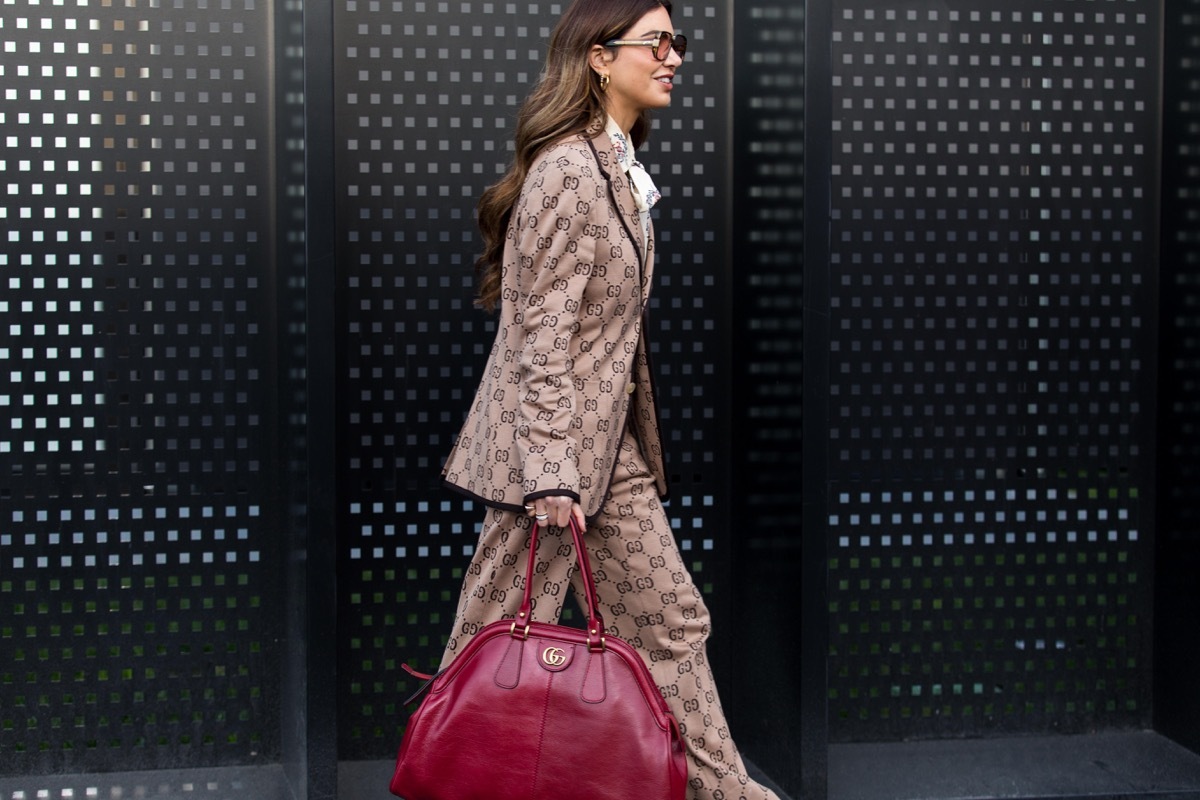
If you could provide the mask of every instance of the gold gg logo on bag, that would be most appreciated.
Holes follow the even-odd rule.
[[[557,644],[553,644],[542,650],[540,660],[542,669],[546,669],[549,672],[560,672],[570,666],[571,658],[571,653],[575,648],[561,648]]]

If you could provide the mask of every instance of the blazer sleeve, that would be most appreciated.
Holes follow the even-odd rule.
[[[599,208],[603,190],[592,167],[565,156],[541,162],[541,169],[532,174],[512,230],[518,266],[517,321],[523,334],[523,346],[519,352],[520,412],[515,439],[522,458],[524,501],[550,495],[568,495],[580,500],[577,440],[569,432],[578,422],[572,358],[572,342],[592,270],[597,238],[594,216]]]

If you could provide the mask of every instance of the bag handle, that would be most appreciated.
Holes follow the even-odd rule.
[[[603,620],[598,610],[599,605],[587,550],[583,540],[583,534],[573,516],[569,523],[578,564],[584,585],[588,616],[587,634],[589,650],[596,651],[603,650],[605,645],[605,632]],[[531,619],[532,597],[532,586],[535,573],[539,524],[535,521],[532,526],[530,537],[530,549],[522,604],[510,630],[512,635],[523,640],[528,636]]]

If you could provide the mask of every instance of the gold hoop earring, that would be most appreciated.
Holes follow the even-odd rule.
[[[606,74],[601,74],[599,80],[599,84],[601,92],[606,92],[608,88],[610,81],[610,76]]]

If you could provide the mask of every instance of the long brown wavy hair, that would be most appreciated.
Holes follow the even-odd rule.
[[[672,13],[671,0],[575,0],[561,17],[551,36],[545,66],[537,84],[522,105],[517,118],[514,159],[506,174],[483,192],[477,206],[478,222],[485,248],[475,262],[478,284],[477,306],[490,312],[496,308],[500,294],[500,277],[505,237],[511,213],[533,162],[544,148],[568,136],[581,133],[594,126],[603,129],[606,113],[598,76],[590,66],[588,56],[593,45],[618,38],[647,14],[661,7]],[[644,110],[630,132],[635,148],[644,142],[650,130],[649,114]]]

